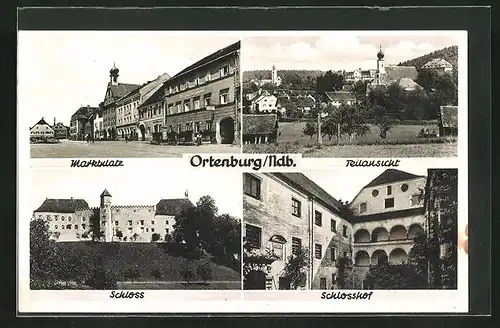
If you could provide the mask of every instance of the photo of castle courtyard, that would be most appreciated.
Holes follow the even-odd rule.
[[[238,38],[221,34],[180,34],[175,32],[93,31],[20,31],[19,38],[19,111],[25,113],[26,137],[29,129],[30,151],[32,158],[119,157],[137,158],[160,157],[181,157],[183,153],[240,153],[241,104],[240,97],[240,42]]]
[[[314,170],[297,173],[244,173],[243,182],[243,244],[243,289],[248,290],[261,289],[268,290],[395,289],[457,289],[457,202],[458,198],[457,169],[414,168],[408,170],[367,168],[361,169]]]
[[[458,41],[455,35],[396,35],[356,35],[352,33],[337,32],[315,36],[272,36],[246,37],[242,39],[243,84],[242,135],[244,153],[300,153],[305,157],[449,157],[457,156],[458,121]]]
[[[32,169],[32,191],[30,197],[33,210],[29,223],[30,262],[30,289],[98,289],[102,290],[119,289],[213,289],[222,290],[241,289],[241,198],[236,191],[241,189],[241,174],[235,174],[231,182],[224,182],[224,191],[213,190],[213,179],[221,179],[222,175],[214,173],[208,178],[197,172],[183,171],[179,166],[174,174],[164,174],[160,177],[156,171],[142,173],[143,178],[156,181],[157,185],[140,191],[132,182],[124,182],[133,172],[129,170],[111,175],[101,170],[85,174],[85,179],[74,176],[74,169],[60,169],[56,170]],[[232,175],[225,172],[224,178]]]

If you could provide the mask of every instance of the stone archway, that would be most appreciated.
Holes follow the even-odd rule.
[[[408,239],[413,239],[419,235],[420,234],[424,232],[424,231],[421,225],[417,223],[411,224],[408,230]]]
[[[146,129],[144,124],[142,124],[139,126],[140,136],[143,142],[146,138]]]
[[[222,144],[231,144],[234,142],[235,138],[235,120],[231,117],[225,117],[218,122],[217,141]]]
[[[400,248],[396,248],[390,252],[389,258],[389,262],[392,264],[401,264],[408,261],[408,256],[406,252],[402,249]]]
[[[375,228],[372,232],[372,240],[373,242],[384,241],[388,241],[389,239],[389,235],[388,231],[385,228],[381,227],[377,227],[379,228]]]
[[[370,258],[369,254],[365,251],[359,251],[356,253],[355,260],[355,265],[358,266],[369,266],[370,264]]]
[[[357,243],[366,243],[370,242],[370,234],[367,230],[363,229],[360,229],[355,233],[354,238],[354,242]]]
[[[390,229],[390,239],[391,241],[396,240],[406,240],[407,238],[407,232],[405,227],[401,225],[396,225]]]
[[[383,250],[379,250],[381,249],[374,251],[371,258],[371,264],[374,265],[379,265],[386,264],[388,261],[388,257],[387,253]]]

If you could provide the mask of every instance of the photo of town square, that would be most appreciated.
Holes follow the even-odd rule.
[[[240,42],[238,37],[207,33],[185,34],[173,32],[81,31],[20,31],[19,36],[19,111],[25,114],[29,129],[31,158],[110,157],[180,157],[184,153],[239,153],[241,148],[240,135],[241,118],[240,91]]]
[[[458,169],[423,168],[405,170],[369,168],[325,170],[308,170],[301,173],[243,173],[243,207],[244,241],[243,266],[244,290],[282,290],[389,289],[457,289],[457,249]]]
[[[242,38],[243,96],[242,141],[244,153],[302,153],[304,157],[444,157],[457,156],[458,115],[458,38],[453,35],[412,35],[404,34],[358,35],[351,32],[334,32],[315,36],[250,36]]]
[[[241,173],[212,173],[209,178],[200,172],[193,172],[174,165],[176,172],[159,175],[155,169],[140,173],[143,178],[155,180],[157,187],[140,191],[128,177],[135,172],[125,169],[111,175],[103,170],[87,171],[76,176],[73,169],[31,169],[32,185],[30,193],[32,217],[23,219],[29,221],[29,284],[31,290],[146,289],[211,289],[224,290],[241,289],[241,197],[237,191],[241,188]],[[214,180],[228,177],[220,191],[212,189]]]

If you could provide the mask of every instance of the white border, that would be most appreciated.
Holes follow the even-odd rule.
[[[30,312],[43,313],[177,313],[227,313],[231,312],[294,313],[339,313],[343,312],[358,313],[390,312],[407,313],[468,312],[468,259],[463,251],[459,249],[458,266],[458,290],[386,291],[374,291],[370,301],[364,300],[320,300],[321,295],[324,291],[194,291],[167,291],[151,290],[145,291],[145,299],[133,299],[115,300],[109,298],[109,291],[29,291],[29,220],[18,220],[18,309],[20,313]],[[197,34],[237,35],[242,37],[241,58],[244,58],[244,38],[262,36],[317,36],[321,34],[390,35],[417,35],[421,36],[454,35],[459,39],[459,118],[458,158],[400,158],[403,170],[405,162],[421,161],[422,165],[429,167],[458,168],[459,176],[459,231],[463,230],[468,221],[467,144],[467,71],[467,31],[171,31],[172,34],[188,35]],[[30,218],[32,210],[19,205],[29,203],[30,177],[30,167],[36,166],[51,169],[67,165],[70,159],[30,159],[29,135],[26,131],[31,122],[27,122],[26,118],[21,111],[18,115],[18,142],[17,146],[18,162],[18,218]],[[345,159],[308,158],[301,160],[299,169],[324,169],[345,167]],[[166,169],[169,162],[186,159],[123,159],[126,165]],[[241,72],[245,71],[243,59],[241,65]],[[167,33],[164,31],[152,31],[148,33]]]

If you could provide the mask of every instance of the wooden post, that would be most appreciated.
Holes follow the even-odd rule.
[[[317,142],[318,146],[322,144],[321,127],[321,114],[319,109],[318,107],[317,122]]]

